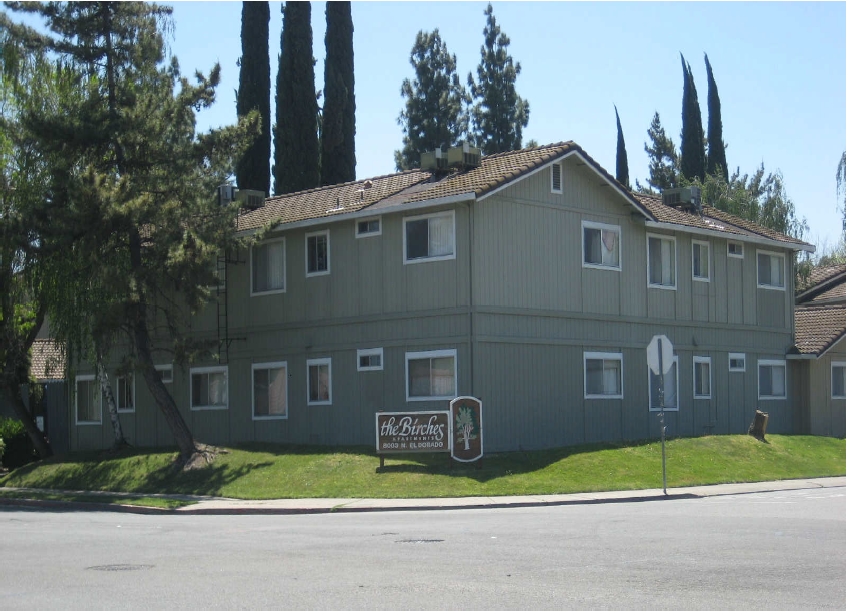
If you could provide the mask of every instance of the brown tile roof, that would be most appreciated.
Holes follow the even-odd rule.
[[[827,350],[846,333],[846,307],[842,305],[829,305],[825,306],[797,306],[795,313],[795,344],[798,351],[802,354],[814,354],[819,356]]]
[[[828,290],[813,298],[812,301],[819,302],[846,301],[846,281],[844,281],[834,286]]]
[[[846,273],[846,263],[842,263],[823,267],[814,267],[811,271],[807,280],[800,283],[797,288],[798,294],[807,291],[813,287],[821,284],[842,273]]]
[[[33,344],[32,351],[31,374],[37,381],[56,380],[63,380],[65,377],[65,354],[64,350],[56,345],[53,339],[36,339]]]

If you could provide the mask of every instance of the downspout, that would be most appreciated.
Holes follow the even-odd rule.
[[[469,254],[468,258],[469,272],[469,341],[470,351],[469,355],[471,384],[470,393],[475,398],[475,382],[474,359],[475,346],[474,325],[474,305],[473,290],[474,286],[473,277],[474,268],[473,261],[474,252],[473,248],[474,242],[474,213],[475,199],[469,201]]]

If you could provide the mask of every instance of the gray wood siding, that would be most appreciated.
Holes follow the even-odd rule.
[[[846,347],[844,342],[839,342],[833,349],[818,359],[807,361],[805,365],[801,365],[808,374],[809,386],[808,395],[804,397],[809,409],[809,432],[813,435],[829,436],[841,438],[846,437],[846,399],[833,399],[831,393],[831,362],[846,361]]]

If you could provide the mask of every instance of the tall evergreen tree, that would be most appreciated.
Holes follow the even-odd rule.
[[[330,185],[354,180],[356,163],[355,150],[355,111],[353,29],[350,2],[326,2],[327,27],[325,37],[326,46],[324,99],[321,134],[321,185]]]
[[[520,62],[515,63],[508,53],[510,39],[500,28],[493,14],[493,6],[489,3],[484,13],[487,17],[487,23],[483,31],[485,42],[481,49],[481,61],[477,69],[477,79],[470,73],[467,79],[474,108],[472,112],[473,136],[476,144],[485,154],[489,154],[520,149],[522,142],[522,132],[529,122],[529,103],[516,93],[515,81],[521,70]]]
[[[404,79],[400,92],[405,101],[405,106],[398,118],[398,123],[404,128],[403,148],[394,153],[396,167],[399,171],[419,167],[421,153],[436,148],[446,149],[460,142],[467,132],[468,120],[464,105],[468,100],[466,92],[460,83],[456,68],[456,56],[449,53],[437,30],[430,33],[419,31],[411,53],[410,62],[416,74],[414,79]]]
[[[724,177],[728,177],[728,168],[726,160],[726,147],[723,140],[720,101],[717,87],[707,55],[704,55],[708,82],[708,141],[707,174],[716,174],[719,169]]]
[[[703,182],[705,178],[705,161],[704,136],[701,117],[696,88],[690,66],[686,63],[681,53],[681,59],[684,79],[682,113],[681,152],[680,168],[682,176],[688,181],[697,178]]]
[[[283,22],[276,90],[276,122],[273,133],[274,147],[274,164],[273,169],[275,194],[283,194],[313,188],[319,185],[318,103],[315,89],[314,62],[312,51],[311,7],[309,2],[288,1],[282,8]]]
[[[677,175],[680,164],[674,143],[666,134],[661,124],[659,113],[655,113],[647,133],[650,143],[645,144],[644,149],[649,158],[649,176],[647,180],[648,188],[643,188],[637,180],[637,190],[649,192],[660,192],[666,189],[676,187],[678,183]]]
[[[261,131],[254,139],[250,147],[241,155],[236,165],[236,176],[238,188],[260,190],[269,196],[270,190],[271,118],[270,101],[270,72],[269,33],[270,10],[268,2],[245,2],[242,9],[241,37],[242,51],[237,98],[237,113],[239,118],[245,116],[253,110],[258,112],[261,122]]]
[[[617,109],[614,104],[617,126],[616,169],[616,178],[620,183],[626,187],[630,187],[629,178],[629,173],[627,155],[623,131]]]

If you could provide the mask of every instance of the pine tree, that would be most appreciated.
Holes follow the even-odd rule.
[[[681,53],[681,58],[684,80],[682,114],[681,153],[680,170],[683,177],[690,181],[696,178],[703,182],[705,178],[705,163],[704,136],[698,98],[691,69]]]
[[[617,124],[616,173],[616,178],[624,187],[629,187],[629,173],[627,155],[624,137],[619,116],[617,111],[617,107],[614,106]]]
[[[314,66],[315,62],[312,53],[311,5],[307,2],[289,1],[282,7],[283,23],[276,89],[276,123],[274,127],[274,164],[273,169],[275,194],[284,194],[319,186],[319,171],[318,105],[315,87]]]
[[[651,144],[645,143],[644,149],[649,158],[649,176],[647,180],[650,191],[660,192],[666,189],[673,188],[678,185],[677,175],[680,164],[673,141],[667,136],[661,124],[659,113],[655,113],[647,134]],[[637,182],[637,189],[643,189]]]
[[[449,53],[440,36],[438,29],[430,33],[419,31],[411,53],[410,62],[416,73],[415,79],[405,79],[400,92],[405,101],[405,107],[399,115],[398,122],[404,129],[403,149],[395,151],[395,164],[398,171],[419,167],[421,153],[436,148],[448,149],[461,141],[467,131],[468,121],[464,106],[468,99],[466,92],[460,83],[456,68],[456,56]]]
[[[327,2],[326,7],[327,28],[325,36],[326,55],[325,60],[325,78],[321,136],[321,185],[330,185],[354,180],[356,164],[355,149],[355,113],[353,29],[350,2]]]
[[[481,49],[481,61],[477,69],[477,81],[470,72],[468,76],[468,83],[474,107],[472,112],[473,136],[476,144],[486,154],[490,154],[521,149],[523,128],[529,124],[529,103],[517,94],[515,84],[521,69],[519,62],[515,64],[512,57],[508,55],[509,37],[500,29],[493,14],[493,6],[489,3],[484,13],[487,17],[487,24],[483,31],[485,42]]]
[[[725,152],[726,148],[723,139],[720,101],[717,87],[707,55],[704,55],[708,82],[708,142],[707,173],[712,175],[720,172],[724,177],[728,178],[728,169]]]
[[[240,62],[239,85],[237,96],[237,117],[243,117],[253,110],[257,111],[261,120],[261,131],[253,140],[251,145],[238,160],[236,166],[237,188],[260,190],[269,196],[270,190],[271,115],[270,104],[270,56],[268,47],[270,12],[268,2],[249,2],[243,1],[241,31],[242,54]]]

